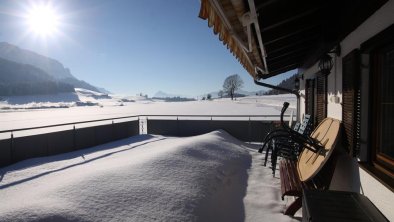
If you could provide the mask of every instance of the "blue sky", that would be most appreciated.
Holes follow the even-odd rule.
[[[243,90],[254,91],[262,89],[254,84],[252,79],[241,65],[207,25],[207,21],[198,18],[200,0],[146,0],[142,1],[132,0],[63,0],[52,1],[52,5],[61,17],[60,33],[46,38],[39,37],[27,31],[26,21],[22,17],[36,1],[26,1],[0,0],[0,41],[5,41],[23,48],[28,49],[60,61],[65,67],[70,68],[71,72],[76,78],[84,80],[94,85],[103,87],[115,93],[133,95],[140,92],[151,96],[159,90],[169,93],[194,96],[220,90],[226,77],[233,74],[239,74],[244,81]],[[270,79],[266,82],[275,84],[295,73],[294,71]]]

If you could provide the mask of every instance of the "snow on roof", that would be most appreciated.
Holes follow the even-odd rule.
[[[257,215],[260,221],[288,221],[292,218],[281,215],[282,204],[279,200],[279,192],[278,179],[272,184],[272,176],[267,168],[264,174],[270,181],[261,181],[261,169],[255,170],[251,169],[252,159],[248,145],[234,138],[224,131],[215,131],[204,135],[185,138],[174,138],[150,135],[141,135],[95,147],[55,156],[31,159],[0,169],[0,221],[22,220],[26,221],[35,220],[116,221],[235,221],[254,220]],[[266,190],[254,192],[249,190],[250,185],[254,189],[260,184],[266,186]],[[265,199],[261,200],[262,191]]]

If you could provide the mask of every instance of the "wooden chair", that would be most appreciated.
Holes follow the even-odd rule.
[[[264,165],[266,165],[267,159],[268,148],[272,149],[271,150],[271,161],[272,171],[273,175],[275,175],[277,159],[280,157],[292,160],[296,160],[301,152],[302,150],[302,144],[294,141],[287,136],[282,136],[284,137],[279,137],[273,140],[269,146],[268,146]],[[311,132],[312,125],[310,119],[310,115],[306,114],[301,124],[300,123],[297,131],[300,136],[309,136]]]
[[[312,125],[310,119],[311,119],[310,115],[305,115],[302,123],[296,123],[293,129],[291,129],[284,123],[283,118],[285,112],[290,103],[284,102],[281,112],[280,121],[282,127],[270,131],[264,138],[262,147],[258,150],[261,154],[265,147],[266,149],[264,164],[265,167],[267,163],[268,157],[271,150],[271,162],[273,175],[275,175],[277,158],[279,156],[286,158],[293,159],[297,159],[301,149],[300,143],[307,142],[308,139],[307,136],[310,133]],[[300,140],[299,136],[300,137],[305,137],[304,139]]]
[[[315,151],[309,145],[305,145],[297,161],[286,159],[282,159],[279,164],[282,199],[286,196],[293,196],[297,199],[286,209],[285,214],[288,215],[293,215],[302,206],[302,191],[305,189],[328,189],[333,174],[333,170],[326,167],[325,170],[323,167],[329,159],[339,138],[339,134],[341,125],[341,121],[331,118],[325,118],[312,133],[311,137],[320,144],[320,148]]]

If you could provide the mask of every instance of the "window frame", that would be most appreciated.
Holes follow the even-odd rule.
[[[372,101],[371,112],[371,120],[372,129],[376,129],[372,131],[371,140],[371,153],[372,161],[376,167],[381,168],[380,170],[383,171],[390,176],[394,177],[394,158],[391,158],[384,154],[378,151],[382,145],[380,139],[382,126],[381,121],[382,121],[381,112],[382,112],[381,105],[381,79],[383,74],[382,67],[383,69],[382,60],[382,53],[388,49],[394,50],[394,39],[392,42],[383,45],[374,50],[370,53],[371,59],[371,70],[370,74],[371,80],[371,97]]]
[[[388,158],[378,152],[379,146],[379,139],[381,134],[380,123],[377,123],[380,118],[380,109],[378,105],[380,93],[379,86],[382,73],[381,70],[382,66],[378,63],[382,60],[381,55],[382,51],[386,50],[392,46],[394,46],[394,23],[383,31],[372,37],[361,45],[360,50],[361,53],[369,57],[369,92],[368,117],[368,125],[367,123],[368,131],[368,162],[359,164],[368,172],[391,190],[394,190],[394,159]]]

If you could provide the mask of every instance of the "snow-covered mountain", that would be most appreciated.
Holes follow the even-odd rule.
[[[71,74],[69,69],[65,68],[61,63],[56,60],[49,58],[28,50],[22,49],[14,45],[4,42],[0,42],[0,57],[12,61],[19,63],[31,65],[41,69],[56,79],[73,78]]]
[[[69,69],[64,67],[60,62],[56,60],[39,54],[29,50],[23,49],[11,44],[4,42],[0,42],[0,58],[2,58],[17,63],[30,65],[40,69],[58,81],[73,85],[76,88],[83,88],[99,92],[100,91],[97,87],[93,86],[88,83],[84,81],[79,80],[72,75]]]

